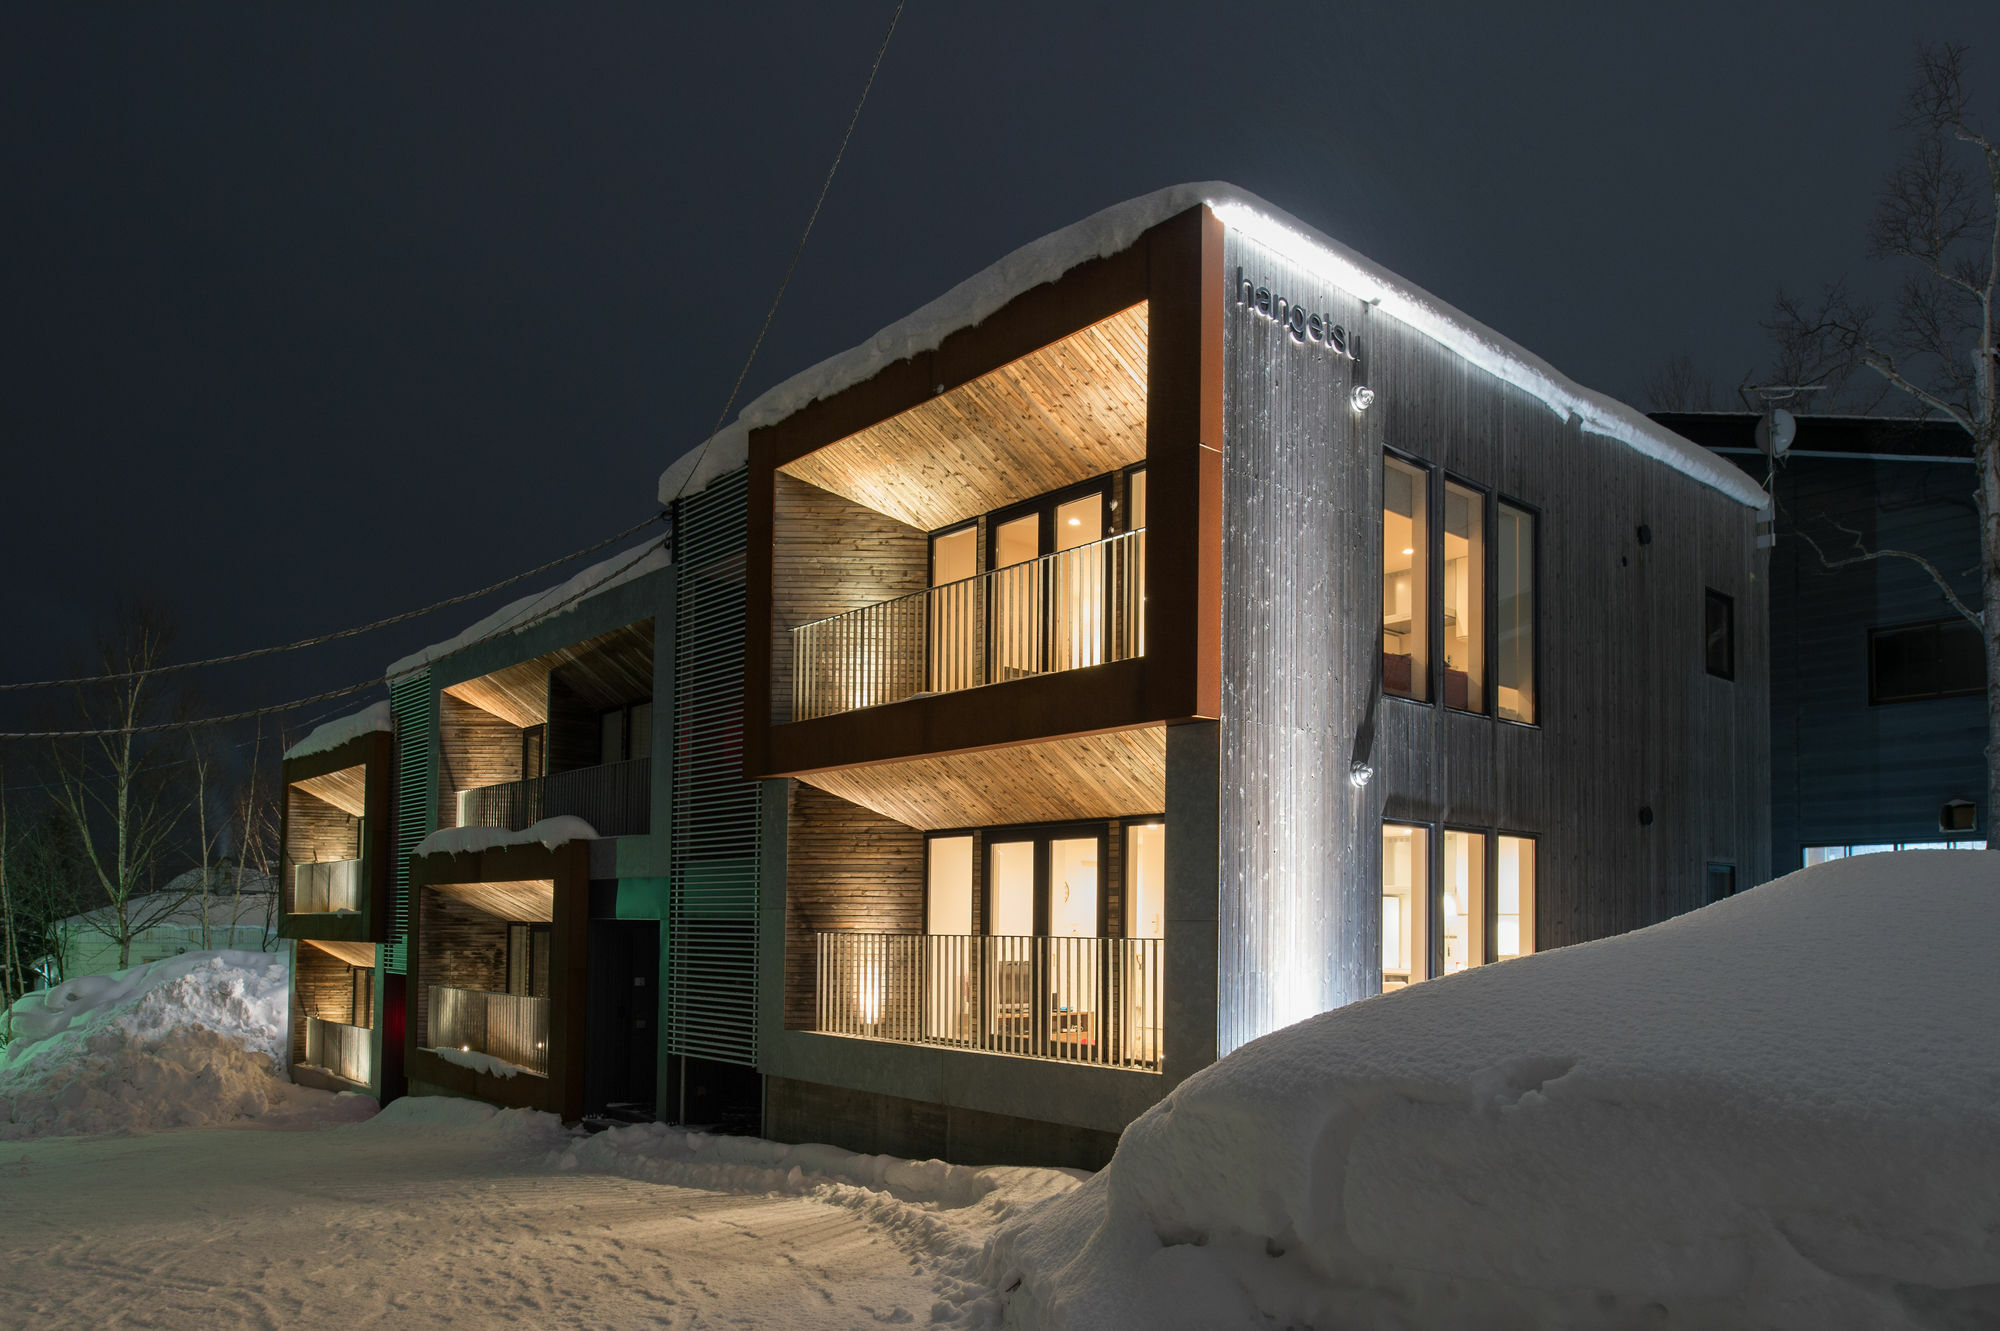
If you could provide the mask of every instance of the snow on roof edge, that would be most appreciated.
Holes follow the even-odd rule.
[[[284,759],[303,758],[332,750],[364,734],[393,731],[393,717],[389,700],[384,699],[354,713],[325,722],[310,732],[300,741],[284,752]]]
[[[1184,183],[1119,203],[1022,246],[862,343],[784,380],[744,407],[735,422],[671,464],[660,476],[659,500],[670,503],[684,488],[693,493],[747,461],[747,431],[778,422],[811,403],[864,381],[891,364],[937,348],[952,333],[979,324],[1019,293],[1057,278],[1083,262],[1121,252],[1151,227],[1197,204],[1206,204],[1230,227],[1318,272],[1474,364],[1536,397],[1565,420],[1575,419],[1584,431],[1613,439],[1745,504],[1761,508],[1767,497],[1746,475],[1617,399],[1584,387],[1518,344],[1255,195],[1225,181]]]
[[[621,569],[621,563],[632,561],[635,552],[648,547],[631,547],[584,569],[563,582],[520,598],[476,621],[451,638],[430,645],[394,661],[384,673],[392,681],[415,672],[478,642],[531,627],[549,610],[589,587],[573,604],[563,606],[563,612],[623,584],[671,565],[671,553],[663,539],[654,539],[648,553]],[[602,577],[601,585],[590,584]]]

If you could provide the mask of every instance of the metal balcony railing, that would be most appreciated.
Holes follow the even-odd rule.
[[[1162,939],[882,934],[834,931],[816,933],[816,1030],[821,1033],[989,1051],[1090,1065],[1158,1070],[1162,1059]]]
[[[367,1085],[373,1081],[372,1032],[366,1027],[334,1022],[308,1016],[306,1020],[306,1062],[356,1084]]]
[[[459,825],[521,831],[544,818],[568,815],[582,818],[602,837],[646,834],[650,830],[651,758],[635,759],[458,792]]]
[[[921,693],[954,691],[1039,674],[1076,669],[1144,655],[1145,531],[1141,529],[793,628],[793,720],[804,720],[898,701]]]
[[[291,913],[300,914],[327,913],[342,911],[358,912],[361,908],[361,862],[356,860],[306,862],[295,866]]]
[[[482,1053],[545,1077],[548,1072],[549,999],[432,985],[429,991],[428,1022],[428,1048],[453,1049]]]

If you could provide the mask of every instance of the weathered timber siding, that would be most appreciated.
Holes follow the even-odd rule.
[[[805,623],[923,590],[929,581],[929,534],[847,499],[781,473],[774,476],[774,525],[772,615],[772,720],[790,722],[792,713],[791,629]]]
[[[1244,276],[1356,331],[1364,357],[1359,368],[1230,301],[1226,308],[1224,603],[1216,1011],[1218,1055],[1289,1021],[1376,993],[1380,966],[1380,823],[1384,817],[1514,832],[1538,838],[1537,938],[1544,949],[1635,928],[1698,904],[1707,860],[1733,861],[1745,885],[1769,876],[1765,581],[1757,575],[1753,510],[1619,443],[1581,432],[1540,403],[1272,252],[1230,233],[1223,280]],[[1349,785],[1347,767],[1374,690],[1380,642],[1381,454],[1386,444],[1430,462],[1434,491],[1446,472],[1539,510],[1539,722],[1531,728],[1390,698],[1379,702],[1370,786]],[[1704,586],[1737,598],[1737,680],[1707,677],[1702,656]],[[1348,392],[1363,377],[1379,394],[1371,411],[1355,413]]]
[[[439,777],[437,827],[446,828],[458,826],[456,792],[521,779],[521,729],[477,706],[440,691],[439,701]]]
[[[296,946],[294,965],[292,1029],[291,1033],[292,1061],[296,1065],[304,1060],[306,1053],[306,1017],[351,1024],[353,1020],[353,968],[321,949],[302,943]]]
[[[923,932],[924,840],[922,832],[805,784],[792,781],[792,803],[787,854],[785,1016],[787,1029],[811,1029],[814,1020],[815,932],[833,930],[893,933]]]
[[[429,1044],[428,1012],[430,987],[439,985],[492,992],[507,991],[507,922],[428,887],[419,893],[418,909],[422,912],[419,931],[420,945],[411,1005],[418,1047]]]

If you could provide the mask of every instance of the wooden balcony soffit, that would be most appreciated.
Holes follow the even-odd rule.
[[[548,923],[554,920],[554,883],[549,879],[500,882],[432,883],[427,886],[442,895],[461,901],[491,916],[517,923]]]
[[[787,474],[928,532],[1146,460],[1148,303],[1142,302],[780,468]]]
[[[316,948],[352,967],[372,968],[377,965],[377,948],[373,943],[315,939],[300,939],[301,946]]]
[[[815,772],[800,778],[809,784],[915,828],[929,830],[1159,813],[1165,806],[1165,726],[1150,726],[983,750]]]
[[[564,681],[588,707],[607,709],[651,695],[653,684],[652,624],[650,620],[634,623],[478,677],[446,686],[442,691],[523,729],[545,723],[550,671],[561,668]]]
[[[295,780],[292,784],[301,790],[353,817],[365,816],[365,765],[358,765],[317,776]]]

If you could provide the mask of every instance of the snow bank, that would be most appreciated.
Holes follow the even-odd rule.
[[[1577,419],[1585,431],[1611,437],[1753,507],[1764,503],[1764,493],[1744,473],[1616,400],[1579,385],[1522,347],[1427,292],[1258,197],[1226,181],[1176,185],[1113,206],[1023,246],[867,340],[775,386],[746,406],[735,423],[667,468],[661,477],[657,497],[666,504],[685,488],[696,490],[745,462],[748,430],[779,422],[816,400],[828,398],[904,359],[934,350],[952,333],[978,325],[1018,294],[1058,278],[1077,265],[1126,250],[1150,227],[1197,205],[1208,204],[1227,227],[1284,254],[1373,305],[1377,315],[1397,318],[1478,367],[1534,395],[1559,417]]]
[[[2000,966],[2000,854],[1934,851],[1876,855],[1820,865],[1639,933],[1467,972],[1323,1015],[1258,1040],[1189,1080],[1129,1128],[1106,1171],[998,1236],[984,1275],[1007,1294],[1009,1323],[1029,1327],[1468,1327],[1871,1327],[2000,1325]]]
[[[303,740],[285,751],[286,759],[301,758],[332,750],[362,735],[393,732],[393,719],[390,702],[385,699],[351,715],[329,721],[312,730]]]
[[[426,836],[414,853],[418,855],[438,853],[463,854],[504,847],[540,844],[552,850],[571,841],[596,839],[598,835],[589,822],[574,816],[565,815],[541,820],[519,832],[480,827],[464,827],[443,829]]]
[[[282,953],[194,952],[112,974],[80,978],[21,998],[12,1009],[14,1038],[0,1053],[0,1139],[128,1132],[261,1121],[267,1126],[303,1126],[350,1119],[375,1111],[373,1099],[295,1087],[283,1074],[288,1036],[287,959]]]
[[[530,1072],[526,1068],[482,1052],[458,1048],[424,1046],[427,1050],[449,1063],[491,1075],[509,1079]]]
[[[671,555],[665,541],[657,538],[648,544],[628,549],[584,569],[561,583],[517,600],[484,617],[451,638],[425,647],[390,664],[384,675],[392,680],[416,671],[476,643],[531,627],[552,615],[569,609],[585,600],[671,565]]]
[[[504,1150],[542,1153],[556,1151],[576,1133],[564,1127],[558,1116],[530,1109],[500,1109],[480,1101],[441,1096],[407,1096],[394,1100],[366,1122],[351,1130],[374,1135],[411,1129]]]

